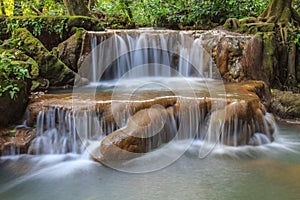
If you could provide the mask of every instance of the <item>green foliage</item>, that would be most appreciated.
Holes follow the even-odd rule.
[[[7,51],[3,51],[0,55],[0,96],[7,92],[9,93],[11,99],[15,99],[16,95],[20,90],[18,86],[17,81],[24,80],[31,77],[29,73],[28,69],[24,68],[25,65],[20,62],[15,60],[17,56]]]
[[[184,25],[192,25],[212,23],[223,24],[226,19],[233,17],[240,18],[260,15],[266,7],[269,1],[261,0],[201,0],[203,1],[195,0],[170,0],[166,1],[160,0],[118,0],[114,1],[110,0],[100,0],[95,8],[105,11],[108,15],[113,14],[128,16],[129,9],[133,15],[133,20],[137,25],[154,26],[163,26],[169,23],[177,24],[180,23]],[[123,3],[127,1],[127,4]]]
[[[293,6],[296,10],[296,12],[297,10],[299,14],[300,12],[300,0],[294,0],[293,2]]]
[[[298,26],[296,29],[296,26],[293,30],[292,35],[293,39],[292,37],[293,40],[292,40],[294,44],[295,44],[300,47],[300,29]]]
[[[267,2],[263,0],[213,0],[215,1],[207,0],[201,2],[203,3],[199,3],[196,0],[192,2],[195,8],[194,12],[191,13],[190,17],[192,21],[198,21],[201,23],[206,23],[210,21],[215,23],[219,23],[223,24],[227,18],[241,18],[253,16],[255,17],[261,14],[266,7],[267,6]]]
[[[66,10],[62,0],[59,1],[55,0],[18,0],[20,5],[20,7],[18,10],[19,13],[23,13],[24,16],[34,16],[38,15],[53,16],[61,16],[66,14]],[[14,3],[15,0],[5,0],[4,3],[3,8],[0,9],[4,9],[6,15],[11,16],[13,15]]]
[[[55,33],[59,35],[62,39],[63,33],[63,31],[68,28],[67,22],[68,18],[67,17],[63,18],[58,18],[60,19],[55,22],[57,23],[49,23],[45,17],[39,17],[25,18],[19,17],[21,18],[7,18],[6,23],[7,28],[6,31],[8,33],[12,32],[18,28],[27,28],[31,31],[34,36],[39,36],[43,30],[47,31],[50,33]]]
[[[294,44],[299,47],[300,47],[300,27],[296,27],[291,24],[290,23],[287,29],[287,36],[288,36],[287,40],[287,44],[289,48],[290,49],[293,44]]]

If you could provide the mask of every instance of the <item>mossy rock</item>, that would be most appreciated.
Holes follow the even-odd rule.
[[[36,38],[25,28],[19,28],[14,31],[12,38],[18,38],[22,40],[22,44],[18,47],[23,51],[29,56],[35,60],[39,67],[39,72],[40,76],[49,80],[51,86],[58,86],[73,85],[76,77],[80,79],[78,75],[70,69],[61,61],[55,56],[47,50],[43,44]]]
[[[242,26],[242,24],[257,23],[258,21],[258,19],[254,17],[245,17],[247,18],[243,18],[238,20],[239,21],[239,25],[240,23]]]
[[[103,23],[105,27],[113,29],[128,29],[135,28],[135,24],[129,20],[127,16],[123,14],[117,13],[119,14],[107,14],[105,17],[105,23]]]
[[[271,32],[275,31],[275,24],[273,23],[260,22],[257,18],[253,17],[249,17],[240,19],[235,18],[231,18],[227,19],[223,26],[226,29],[232,31],[249,34],[255,34],[259,32]]]
[[[260,22],[258,23],[246,23],[241,25],[239,29],[240,32],[251,34],[255,34],[259,32],[273,32],[275,29],[275,24],[273,23],[264,23]]]
[[[80,55],[83,43],[83,37],[85,33],[85,30],[81,28],[80,28],[78,29],[77,29],[75,34],[74,34],[69,38],[63,42],[58,45],[58,47],[53,48],[52,52],[57,57],[70,68],[74,71],[77,72],[78,70],[77,64],[80,57]]]
[[[274,89],[273,92],[273,96],[271,105],[272,111],[273,112],[278,116],[281,118],[286,119],[300,119],[300,94],[298,93],[293,93],[290,91],[282,91]]]
[[[226,20],[223,26],[225,29],[232,31],[237,31],[240,25],[239,23],[240,23],[238,19],[236,18],[230,18]]]
[[[13,17],[0,17],[0,27],[1,33],[0,40],[4,40],[9,38],[14,30],[18,28],[26,28],[36,37],[41,41],[48,50],[50,50],[74,34],[74,30],[77,28],[82,28],[86,30],[97,31],[105,30],[104,29],[96,18],[87,17],[83,16],[62,16],[58,17],[54,16],[32,16],[28,17],[22,16],[15,16]],[[48,39],[51,38],[51,40]]]

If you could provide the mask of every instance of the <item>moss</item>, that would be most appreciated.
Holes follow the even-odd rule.
[[[234,31],[238,30],[239,26],[240,26],[239,21],[238,19],[234,18],[230,18],[226,20],[223,26],[228,30]]]
[[[83,41],[83,37],[86,31],[82,28],[76,28],[76,30],[75,34],[63,42],[58,45],[58,47],[53,48],[52,51],[54,55],[55,55],[71,69],[76,72],[78,71],[78,61],[80,57],[82,49]]]
[[[105,30],[96,18],[87,17],[83,16],[71,16],[66,19],[68,19],[67,22],[68,27],[73,28],[73,27],[82,28],[86,30],[101,31]]]
[[[296,74],[298,83],[300,83],[300,51],[298,47],[297,55],[296,68]],[[300,88],[299,85],[298,87]]]
[[[261,22],[257,23],[248,23],[242,24],[239,30],[240,30],[240,32],[251,34],[256,34],[258,32],[273,32],[275,29],[275,24],[273,23],[266,23]]]
[[[273,72],[276,67],[278,64],[276,53],[276,49],[277,47],[275,38],[275,34],[274,32],[270,32],[268,33],[264,33],[263,36],[264,45],[263,52],[263,65],[265,70],[267,70],[267,74],[269,74],[271,80],[274,80],[274,74]]]
[[[254,23],[257,23],[258,22],[257,18],[253,17],[248,17],[240,19],[239,18],[239,22],[242,26],[242,24]]]
[[[19,64],[24,66],[25,68],[30,70],[30,74],[32,79],[33,79],[39,76],[39,67],[36,61],[22,51],[18,49],[10,44],[5,43],[1,46],[0,47],[0,53],[2,53],[4,51],[15,56],[14,62],[18,62]],[[6,42],[8,42],[7,40]]]
[[[20,28],[15,30],[13,34],[13,38],[19,38],[23,41],[23,45],[20,47],[27,55],[31,57],[35,60],[39,67],[40,76],[49,80],[52,86],[60,86],[68,84],[73,84],[76,74],[71,70],[62,62],[58,59],[46,49],[42,43],[30,33],[26,28]]]

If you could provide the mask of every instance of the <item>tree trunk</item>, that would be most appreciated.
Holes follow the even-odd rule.
[[[293,81],[292,82],[296,83],[296,66],[297,68],[296,60],[297,48],[295,44],[292,44],[292,46],[289,52],[288,59],[288,74],[289,78]]]
[[[67,9],[69,15],[74,16],[80,15],[81,16],[91,16],[90,12],[84,0],[63,0],[64,3]]]
[[[89,0],[88,3],[88,9],[91,11],[96,4],[98,2],[95,0]]]
[[[296,25],[299,25],[300,23],[300,17],[296,10],[293,9],[292,4],[292,0],[270,0],[269,4],[266,10],[262,13],[260,17],[262,21],[265,21],[271,23],[283,24],[287,24],[290,22]]]

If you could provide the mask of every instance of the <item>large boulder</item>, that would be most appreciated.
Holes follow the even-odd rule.
[[[58,45],[58,47],[57,47],[52,50],[55,55],[65,64],[71,69],[76,72],[78,71],[78,67],[77,65],[81,52],[83,41],[83,37],[85,33],[85,30],[83,29],[78,29],[77,28],[76,33],[66,40]]]
[[[168,128],[165,123],[168,116],[168,113],[166,109],[160,107],[158,108],[153,107],[153,108],[144,109],[134,114],[129,120],[127,126],[116,131],[107,136],[102,142],[100,148],[100,153],[101,155],[100,160],[103,162],[118,160],[125,160],[140,156],[141,154],[146,153],[161,145],[163,143],[169,141],[170,134]]]
[[[39,66],[39,72],[40,76],[49,80],[51,86],[58,86],[73,85],[75,81],[79,81],[79,84],[87,82],[80,78],[78,74],[77,74],[69,68],[60,60],[45,48],[45,46],[26,29],[20,28],[14,31],[12,38],[16,40],[21,40],[21,45],[17,47],[25,52],[29,56],[35,60]]]

